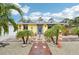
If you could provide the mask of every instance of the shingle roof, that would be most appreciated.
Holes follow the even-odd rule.
[[[49,22],[47,22],[41,18],[42,20],[37,19],[39,20],[33,20],[29,19],[25,21],[27,22],[18,22],[18,24],[57,24],[57,22],[55,22],[53,18],[51,18],[47,21]],[[66,23],[60,22],[61,24],[65,24]]]

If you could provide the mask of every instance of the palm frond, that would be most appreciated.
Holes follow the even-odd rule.
[[[21,16],[24,14],[22,10],[16,5],[12,3],[8,3],[10,4],[6,4],[8,9],[8,10],[13,9],[19,12]]]
[[[8,19],[11,24],[13,25],[14,29],[15,32],[18,28],[18,27],[14,20],[10,18],[11,19]]]
[[[2,28],[1,23],[1,19],[0,21],[0,36],[1,34]]]
[[[17,33],[16,37],[19,38],[24,37],[28,37],[33,35],[33,32],[29,30],[25,30],[21,31],[17,32]]]
[[[22,11],[17,5],[10,3],[0,3],[0,33],[0,35],[2,30],[1,29],[2,27],[4,31],[4,33],[8,33],[9,32],[8,25],[9,27],[9,22],[13,25],[14,29],[15,32],[17,29],[17,25],[11,15],[11,11],[9,10],[13,9],[16,10],[20,13],[21,17],[23,16],[23,12]]]

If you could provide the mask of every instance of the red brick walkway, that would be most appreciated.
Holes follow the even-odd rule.
[[[44,42],[38,41],[40,42],[35,42],[32,47],[30,53],[29,51],[29,55],[51,55],[53,53],[51,53],[49,48],[47,44]]]

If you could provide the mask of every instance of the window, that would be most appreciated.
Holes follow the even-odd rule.
[[[48,26],[48,29],[52,27],[52,25],[50,23]]]
[[[28,29],[28,26],[27,25],[23,25],[24,30],[25,29]]]

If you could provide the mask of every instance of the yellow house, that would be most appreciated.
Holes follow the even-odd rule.
[[[18,22],[18,31],[24,30],[27,29],[33,31],[33,33],[38,34],[39,33],[43,33],[50,27],[48,26],[49,24],[50,23],[43,20],[40,18],[40,20],[32,20],[34,21],[30,20],[29,20],[25,22],[20,21],[22,22]],[[51,22],[50,24],[52,24]]]
[[[19,22],[18,25],[18,31],[24,30],[27,29],[33,31],[33,33],[37,34],[40,33],[44,33],[47,29],[51,27],[52,25],[57,24],[52,18],[51,19],[50,18],[48,22],[47,22],[43,20],[34,20],[36,21],[29,20],[26,22]]]
[[[37,33],[36,34],[40,32],[40,33],[44,33],[48,28],[48,25],[46,24],[18,24],[18,31],[24,30],[27,29],[33,31],[33,33]]]

